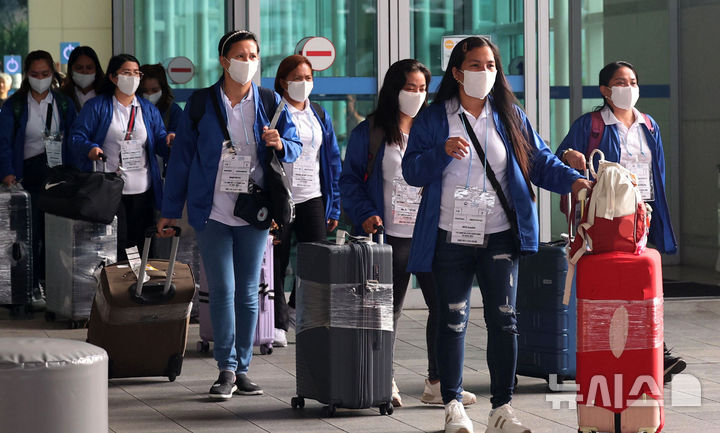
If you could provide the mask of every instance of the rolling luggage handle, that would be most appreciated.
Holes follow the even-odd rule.
[[[142,257],[140,267],[138,271],[138,281],[132,294],[133,299],[137,302],[143,304],[156,304],[161,303],[173,297],[175,290],[172,281],[181,232],[181,228],[177,226],[171,226],[166,228],[174,231],[168,267],[166,273],[166,278],[164,284],[153,284],[145,287],[147,290],[143,294],[144,282],[152,238],[156,233],[156,227],[153,226],[146,229],[145,234],[145,238]]]

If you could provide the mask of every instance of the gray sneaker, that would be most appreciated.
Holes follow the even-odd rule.
[[[218,378],[212,386],[208,394],[211,399],[218,400],[226,400],[230,399],[237,388],[235,384],[236,379],[235,375],[232,371],[224,370],[220,372],[220,373]]]
[[[235,383],[237,386],[235,393],[239,395],[259,395],[263,394],[262,388],[255,383],[244,373],[237,373],[235,377]]]

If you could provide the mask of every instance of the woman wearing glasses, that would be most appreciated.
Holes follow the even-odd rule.
[[[71,133],[71,152],[74,163],[81,169],[88,171],[93,170],[93,161],[100,161],[102,153],[107,156],[107,171],[117,172],[125,182],[121,204],[118,213],[118,259],[125,258],[125,248],[137,245],[140,250],[143,245],[145,227],[154,226],[154,208],[160,209],[162,190],[160,173],[154,153],[167,158],[168,148],[166,141],[167,135],[160,112],[153,104],[135,95],[142,76],[139,63],[133,55],[119,54],[110,59],[100,96],[87,102],[79,114]]]

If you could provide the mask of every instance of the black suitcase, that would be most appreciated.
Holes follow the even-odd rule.
[[[355,409],[379,407],[381,415],[393,413],[391,402],[393,310],[392,269],[392,249],[389,245],[354,241],[344,245],[324,243],[299,243],[297,265],[300,282],[297,293],[297,317],[296,362],[297,396],[290,400],[293,408],[304,408],[304,398],[310,398],[326,404],[325,415],[332,416],[338,407]]]
[[[18,313],[25,309],[29,310],[35,298],[41,299],[41,293],[34,294],[33,285],[33,261],[31,228],[32,224],[30,196],[27,192],[16,186],[9,188],[3,185],[0,189],[0,305],[11,305],[14,313]]]
[[[563,304],[564,287],[568,270],[565,241],[560,241],[555,243],[541,244],[537,254],[520,257],[517,296],[518,348],[517,374],[549,380],[552,373],[557,375],[557,384],[567,379],[574,379],[576,370],[576,296],[572,296],[569,306]]]

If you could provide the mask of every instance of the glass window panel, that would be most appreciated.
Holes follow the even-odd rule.
[[[195,88],[206,87],[214,83],[220,75],[221,71],[218,61],[217,46],[219,40],[225,32],[225,0],[205,0],[201,2],[178,0],[134,0],[135,26],[135,55],[141,63],[164,63],[172,57],[181,56],[187,57],[195,64],[195,75],[188,83],[180,85],[171,85],[177,88]]]

